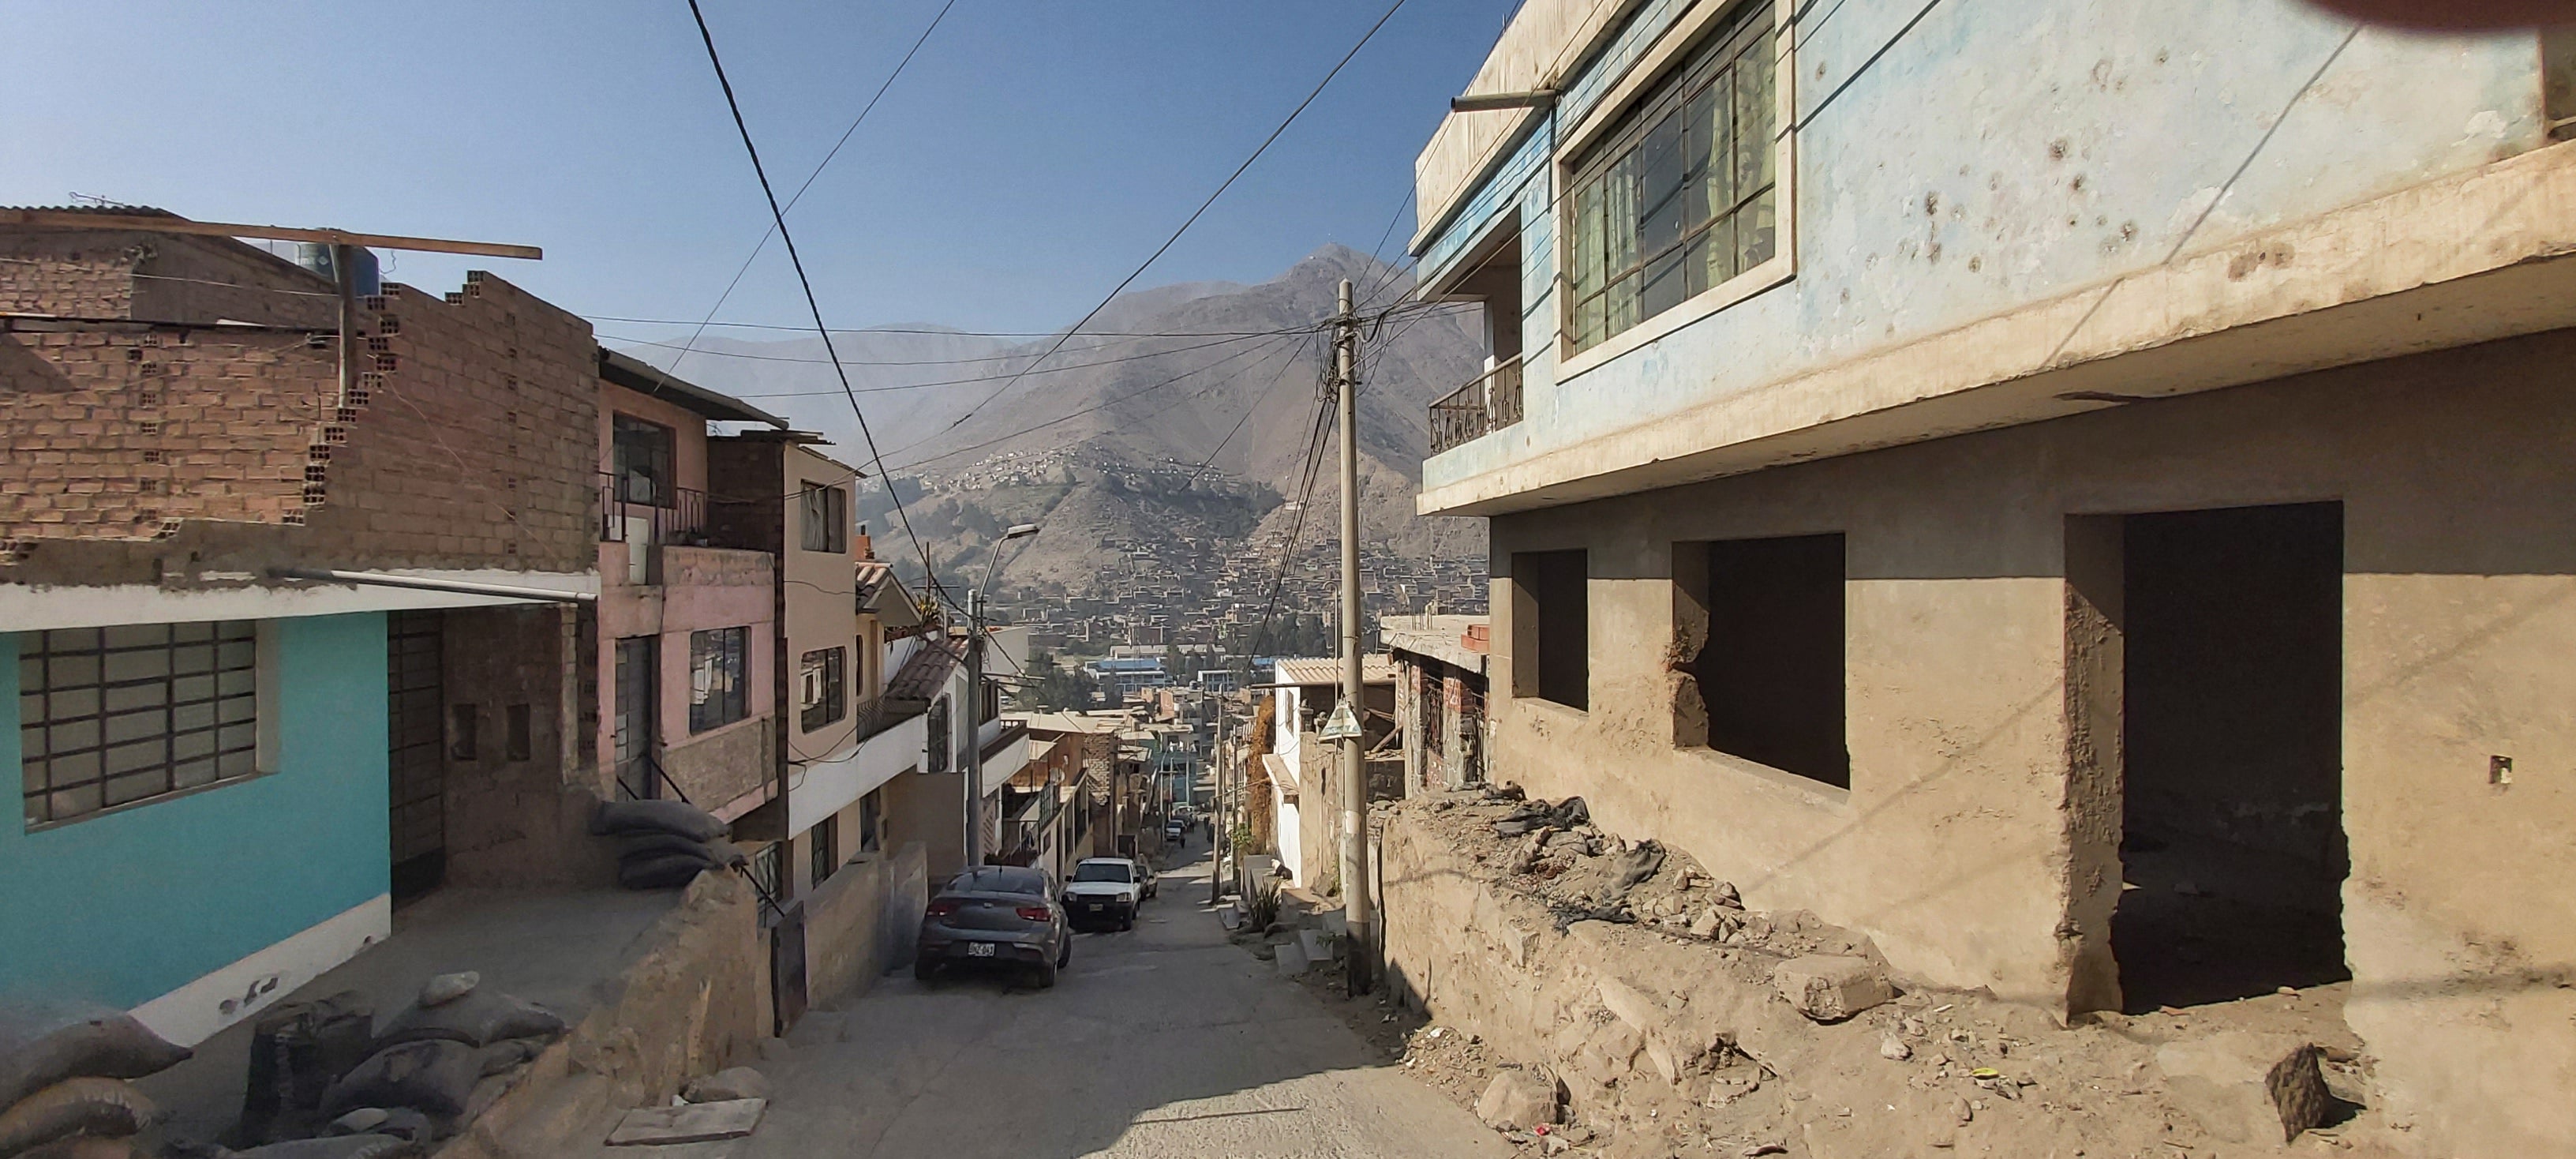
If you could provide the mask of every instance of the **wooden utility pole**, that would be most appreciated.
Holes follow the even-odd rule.
[[[1353,284],[1347,277],[1339,282],[1334,337],[1334,376],[1339,433],[1342,704],[1354,725],[1341,740],[1341,869],[1348,942],[1345,948],[1348,993],[1355,996],[1371,989],[1374,913],[1369,890],[1367,831],[1369,800],[1364,768],[1365,712],[1361,643],[1362,611],[1359,570],[1359,535],[1355,397],[1358,385],[1355,367],[1358,328],[1354,313]]]

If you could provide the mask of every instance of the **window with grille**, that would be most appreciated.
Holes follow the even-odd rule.
[[[670,427],[622,414],[613,415],[612,446],[617,498],[624,502],[667,507],[676,503],[675,454],[675,431]]]
[[[257,627],[251,620],[56,630],[20,634],[20,717],[25,816],[30,826],[60,823],[258,773]]]
[[[1776,250],[1775,131],[1776,58],[1768,4],[1754,3],[1641,98],[1609,134],[1574,163],[1567,206],[1566,331],[1570,352],[1579,353],[1770,259]]]
[[[691,637],[691,680],[690,729],[693,733],[706,731],[739,721],[747,717],[747,628],[737,627],[692,632]]]
[[[810,733],[842,719],[847,715],[848,701],[846,689],[846,650],[839,648],[803,652],[800,663],[800,729]]]
[[[944,696],[934,702],[927,711],[926,727],[928,742],[925,771],[930,774],[942,774],[949,771],[951,760],[950,746],[954,743],[950,723],[950,699]]]
[[[847,492],[841,488],[808,483],[803,486],[799,499],[801,518],[801,547],[807,551],[837,553],[846,552],[850,523]]]

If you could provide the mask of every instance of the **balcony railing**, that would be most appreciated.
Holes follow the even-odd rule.
[[[705,536],[707,507],[705,492],[658,484],[642,476],[599,473],[602,517],[601,541],[642,545],[703,543]]]
[[[1430,406],[1431,453],[1441,453],[1494,431],[1516,424],[1522,417],[1523,366],[1521,357],[1513,356]]]

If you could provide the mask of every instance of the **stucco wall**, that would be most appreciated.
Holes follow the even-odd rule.
[[[278,771],[267,775],[33,833],[15,818],[0,829],[0,990],[86,998],[122,1008],[139,1005],[389,892],[386,656],[384,616],[367,613],[276,621],[277,704]],[[0,635],[0,769],[20,765],[18,635]]]
[[[819,1006],[860,996],[883,972],[910,961],[929,894],[926,850],[913,841],[882,852],[858,854],[806,898],[807,991]]]
[[[2343,800],[2353,866],[2344,893],[2351,1022],[2379,1055],[2391,1112],[2468,1153],[2529,1153],[2576,1133],[2559,1091],[2576,1078],[2576,999],[2547,981],[2576,969],[2576,899],[2559,886],[2576,867],[2570,785],[2551,773],[2490,786],[2489,756],[2512,755],[2518,769],[2564,769],[2576,755],[2567,655],[2576,655],[2576,476],[2560,452],[2576,434],[2556,378],[2576,355],[2576,332],[2560,332],[1495,520],[1495,639],[1512,639],[1508,568],[1514,551],[1590,549],[1591,713],[1509,696],[1511,656],[1494,654],[1492,776],[1549,797],[1581,793],[1607,829],[1676,842],[1763,908],[1803,908],[1871,933],[1899,968],[1941,985],[1986,986],[2008,999],[2061,1008],[2086,936],[2059,939],[2077,889],[2068,720],[2067,516],[2335,499],[2345,506]],[[1825,532],[1844,533],[1849,792],[1710,752],[1674,747],[1672,542]]]
[[[1417,243],[1430,283],[1456,264],[1499,213],[1518,218],[1524,240],[1524,422],[1429,460],[1424,479],[1431,490],[1643,422],[2161,264],[2171,256],[2222,249],[2231,241],[2543,145],[2536,43],[2530,34],[2440,38],[2367,30],[2341,46],[2349,27],[2301,3],[2067,6],[2032,0],[1938,8],[1898,35],[1922,6],[1900,0],[1850,0],[1798,29],[1793,63],[1795,277],[1572,378],[1556,367],[1554,143],[1590,113],[1604,86],[1598,72],[1576,71],[1554,116],[1540,120],[1446,229]],[[1599,59],[1625,62],[1670,23],[1659,1],[1608,43]]]

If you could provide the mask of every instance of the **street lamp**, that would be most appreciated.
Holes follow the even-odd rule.
[[[981,819],[982,804],[980,739],[983,720],[984,684],[985,604],[1004,542],[1032,536],[1040,531],[1038,524],[1019,524],[1008,528],[994,544],[982,585],[968,593],[969,632],[967,661],[969,680],[968,735],[960,765],[965,771],[965,862],[970,868],[983,863]]]

